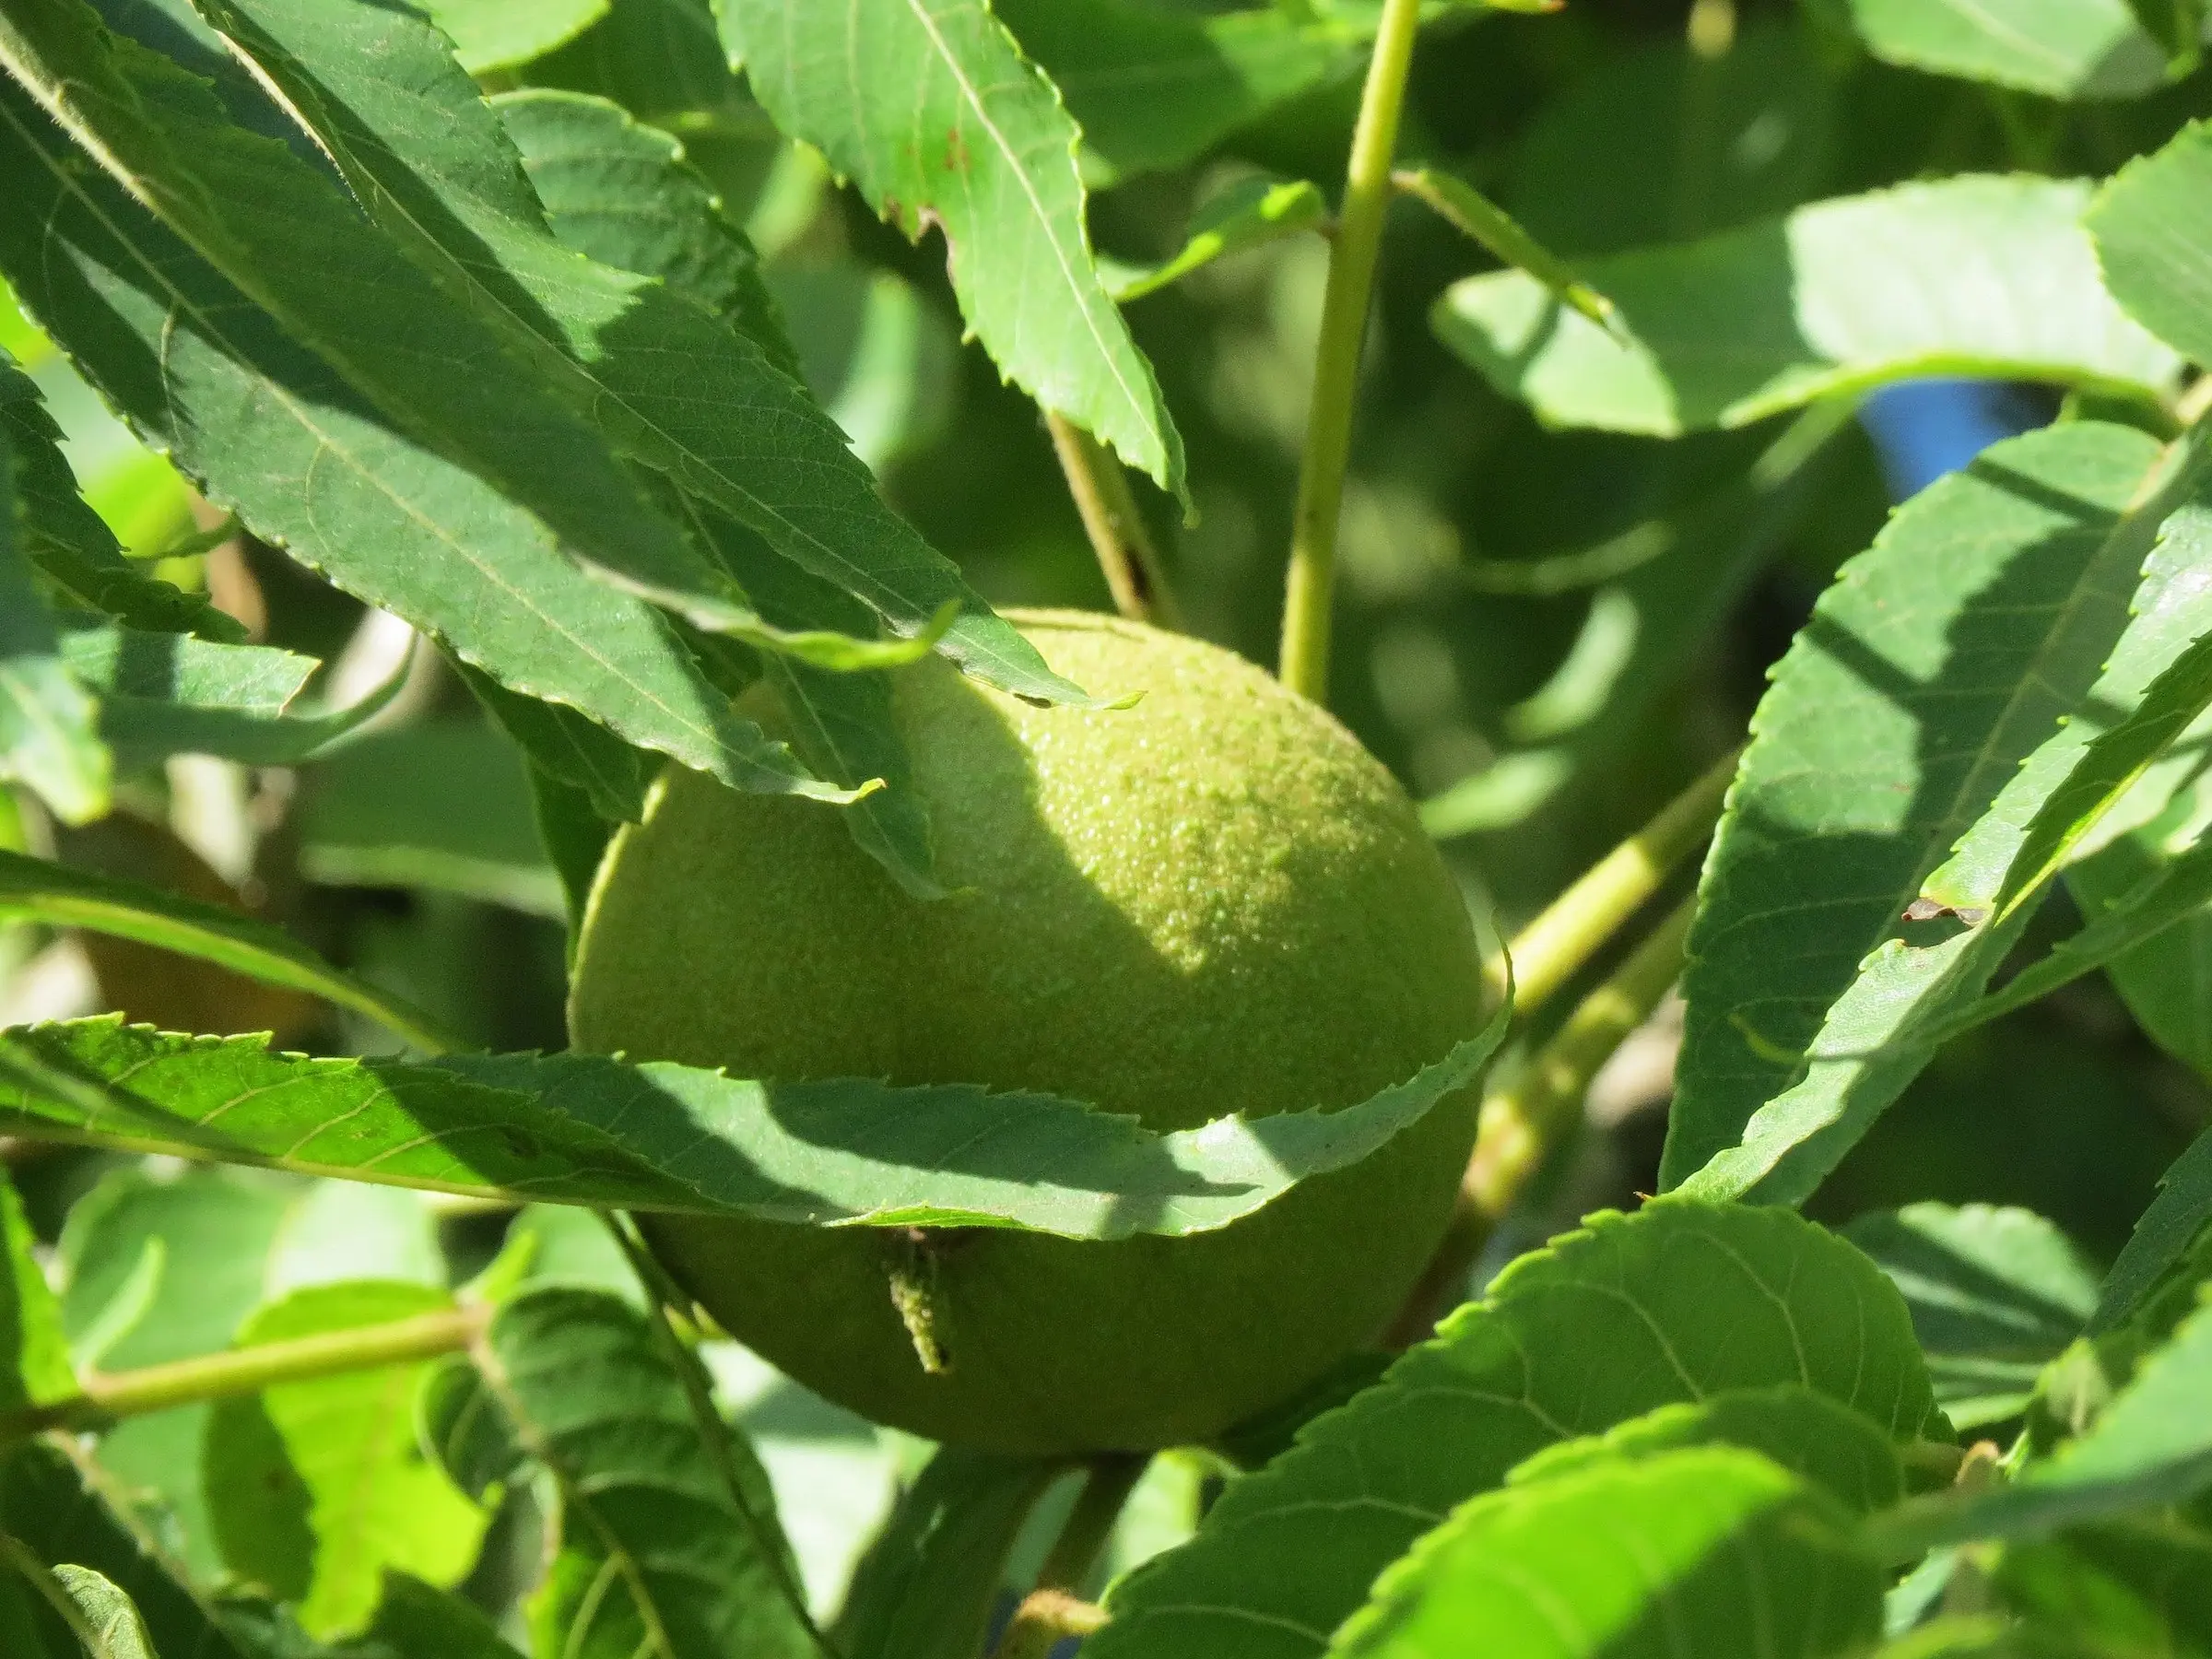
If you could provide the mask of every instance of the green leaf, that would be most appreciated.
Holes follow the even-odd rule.
[[[310,1635],[327,1641],[368,1629],[381,1602],[383,1572],[394,1568],[443,1589],[458,1583],[475,1563],[487,1519],[418,1448],[413,1406],[427,1364],[346,1372],[217,1403],[207,1422],[201,1464],[206,1504],[223,1558],[234,1571],[298,1606],[298,1618]],[[452,1308],[452,1299],[441,1289],[388,1281],[362,1280],[304,1288],[261,1309],[238,1334],[238,1347],[353,1329]]]
[[[1899,1552],[1971,1538],[2032,1535],[2126,1511],[2180,1502],[2212,1485],[2212,1415],[2203,1408],[2212,1383],[2212,1303],[2201,1303],[2163,1347],[2150,1353],[2087,1433],[2062,1445],[2053,1456],[2030,1463],[2009,1485],[1911,1504],[1883,1524],[1884,1539]]]
[[[826,414],[750,340],[658,283],[579,255],[554,238],[502,124],[420,18],[366,0],[203,0],[206,11],[300,110],[382,228],[501,342],[623,449],[749,527],[771,548],[865,601],[902,637],[931,637],[937,649],[1002,690],[1053,701],[1087,700],[969,588],[956,568],[891,512]],[[600,570],[713,631],[758,630],[757,619],[723,572],[677,538],[665,547],[607,545],[571,531],[574,549]]]
[[[429,888],[453,892],[556,919],[566,914],[560,882],[540,845],[525,765],[505,735],[481,720],[431,720],[370,734],[319,766],[304,782],[297,817],[300,871],[312,881],[327,885]]]
[[[158,1659],[143,1617],[130,1596],[112,1582],[91,1569],[65,1563],[53,1567],[53,1577],[85,1619],[95,1640],[90,1659]]]
[[[472,76],[520,67],[571,41],[609,14],[610,0],[429,0],[423,9],[453,41],[458,61]]]
[[[2077,1529],[2058,1537],[2016,1544],[2004,1550],[1993,1577],[2001,1599],[2046,1637],[2070,1641],[2091,1653],[2202,1653],[2212,1646],[2212,1537],[2177,1524],[2141,1520]]]
[[[878,472],[945,438],[960,394],[960,347],[952,322],[904,276],[850,259],[822,265],[786,258],[767,274],[804,369],[804,378],[870,467]]]
[[[1065,1470],[1050,1462],[999,1457],[955,1447],[939,1448],[912,1486],[901,1494],[888,1521],[860,1563],[832,1635],[842,1659],[971,1659],[983,1650],[1008,1554],[1041,1496]]]
[[[406,663],[367,695],[343,708],[316,710],[295,707],[301,687],[319,665],[314,660],[268,647],[213,642],[171,632],[152,633],[113,626],[71,626],[62,634],[61,655],[76,680],[99,695],[100,731],[121,763],[144,767],[176,754],[208,754],[254,766],[293,765],[312,760],[386,708],[406,681]]]
[[[0,917],[34,921],[52,926],[83,928],[206,960],[251,978],[308,993],[381,1022],[417,1046],[436,1053],[453,1044],[433,1023],[390,994],[371,988],[336,969],[278,928],[232,911],[131,882],[0,850]]]
[[[222,1350],[263,1297],[266,1261],[286,1213],[290,1194],[276,1182],[226,1171],[191,1171],[172,1182],[157,1182],[135,1167],[111,1175],[72,1208],[58,1251],[65,1273],[62,1314],[83,1365],[111,1371],[161,1364]],[[97,1453],[100,1466],[126,1488],[171,1512],[147,1519],[162,1529],[171,1550],[201,1577],[211,1579],[221,1570],[202,1501],[199,1444],[209,1407],[197,1403],[127,1419],[101,1435]]]
[[[745,334],[785,373],[799,379],[799,366],[774,301],[760,275],[759,255],[741,228],[726,216],[711,182],[688,161],[682,144],[664,132],[638,124],[618,105],[603,99],[558,90],[531,90],[500,96],[491,100],[558,240],[603,265],[665,280],[670,288]]]
[[[59,1303],[32,1252],[36,1241],[13,1183],[0,1174],[0,1251],[5,1251],[5,1280],[0,1282],[0,1410],[11,1410],[67,1397],[76,1391],[76,1376]]]
[[[535,93],[500,100],[499,108],[564,242],[610,265],[666,281],[675,291],[727,318],[795,374],[797,362],[742,232],[721,218],[712,193],[670,153],[670,140],[628,121],[612,104],[563,93]],[[893,719],[888,681],[832,671],[882,665],[927,649],[920,641],[865,650],[852,637],[872,626],[865,606],[827,582],[768,552],[746,528],[710,508],[693,506],[688,516],[700,545],[714,550],[724,568],[739,572],[780,654],[765,654],[762,665],[791,723],[791,739],[808,767],[858,793],[874,782],[887,785],[853,801],[846,820],[859,844],[909,891],[926,900],[944,896],[934,878],[925,806],[909,785],[912,766]],[[790,631],[810,619],[838,631],[808,636]],[[594,160],[615,174],[602,181],[593,171]]]
[[[1926,1356],[1937,1399],[1953,1423],[1964,1430],[2013,1418],[2025,1408],[2040,1371],[2081,1333],[2097,1300],[2097,1277],[2070,1240],[2042,1218],[2018,1208],[1924,1203],[1861,1217],[1843,1230],[1896,1284],[1912,1312],[1915,1334]]]
[[[111,401],[262,536],[360,598],[393,611],[516,690],[582,712],[623,736],[735,783],[790,788],[797,764],[734,714],[656,610],[587,577],[564,556],[547,526],[470,472],[392,429],[316,359],[298,346],[103,175],[84,170],[72,148],[18,90],[0,82],[0,167],[25,195],[27,212],[0,217],[0,265]]]
[[[23,1441],[0,1455],[0,1530],[23,1543],[46,1562],[73,1564],[98,1573],[135,1603],[156,1651],[167,1659],[243,1659],[239,1649],[215,1618],[116,1514],[113,1494],[95,1468],[76,1463],[51,1441]]]
[[[1903,1495],[1904,1475],[1897,1445],[1884,1430],[1860,1413],[1796,1383],[1765,1388],[1723,1391],[1699,1402],[1665,1406],[1619,1425],[1604,1435],[1571,1441],[1540,1451],[1509,1474],[1508,1485],[1523,1485],[1615,1462],[1648,1458],[1692,1446],[1728,1445],[1757,1453],[1823,1492],[1854,1516],[1870,1514],[1895,1505]]]
[[[23,545],[25,518],[18,480],[18,467],[7,425],[0,422],[0,779],[28,783],[65,822],[81,823],[103,816],[108,806],[112,759],[99,735],[97,705],[62,659],[55,619],[35,585]],[[0,356],[0,372],[14,372],[6,359]]]
[[[251,1659],[516,1659],[516,1653],[485,1615],[469,1603],[401,1574],[387,1574],[375,1622],[362,1637],[333,1647],[311,1639],[285,1609],[231,1600],[222,1609],[223,1629]]]
[[[534,768],[584,794],[598,816],[611,822],[636,821],[643,816],[646,793],[664,764],[659,758],[565,706],[517,694],[479,670],[461,665],[461,676],[502,730],[522,749]]]
[[[2148,684],[2212,618],[2212,600],[2191,577],[2206,467],[2197,445],[2167,452],[2131,429],[2081,422],[2011,439],[1917,496],[1838,578],[1771,678],[1704,876],[1686,978],[1687,1037],[1662,1179],[1668,1187],[1787,1202],[1808,1194],[1926,1062],[1952,1019],[1978,996],[2032,909],[2022,902],[1992,918],[2039,809],[2076,772],[2100,729],[2139,705]]]
[[[2136,97],[2158,88],[2168,76],[2169,49],[2144,28],[2127,0],[1847,0],[1851,22],[1870,51],[1885,62],[2060,98],[2107,99]]]
[[[1164,288],[1220,257],[1245,251],[1319,227],[1327,218],[1327,202],[1318,187],[1307,181],[1286,182],[1255,175],[1242,180],[1209,198],[1194,213],[1186,228],[1183,246],[1167,261],[1149,266],[1122,267],[1100,261],[1100,270],[1115,300],[1124,303]]]
[[[2173,1265],[2187,1255],[2212,1218],[2212,1133],[2201,1134],[2163,1175],[2156,1197],[2136,1223],[2130,1239],[2100,1287],[2087,1330],[2093,1335],[2112,1330],[2127,1318]]]
[[[709,0],[614,0],[606,17],[567,46],[530,65],[527,79],[533,84],[609,97],[638,116],[667,125],[685,124],[704,139],[725,128],[736,139],[772,148],[782,142],[760,111],[745,97],[722,47]],[[706,118],[706,131],[698,131],[700,117]]]
[[[1893,1438],[1906,1441],[1941,1427],[1901,1300],[1879,1272],[1853,1248],[1790,1212],[1660,1201],[1628,1218],[1605,1214],[1509,1266],[1484,1299],[1448,1318],[1437,1337],[1401,1357],[1381,1382],[1309,1426],[1294,1447],[1261,1471],[1231,1481],[1190,1544],[1158,1558],[1109,1592],[1110,1623],[1087,1644],[1086,1659],[1282,1659],[1322,1653],[1381,1572],[1459,1505],[1496,1486],[1529,1455],[1564,1440],[1600,1432],[1665,1404],[1698,1401],[1719,1392],[1796,1382],[1861,1413]]]
[[[724,1654],[819,1656],[823,1652],[783,1568],[785,1547],[772,1513],[741,1501],[704,1453],[684,1390],[641,1314],[616,1298],[587,1290],[551,1288],[524,1293],[497,1314],[477,1359],[486,1381],[526,1452],[550,1474],[558,1490],[560,1559],[532,1614],[540,1649],[587,1659],[640,1654],[660,1659],[716,1659]]]
[[[1087,158],[1107,180],[1185,166],[1236,131],[1288,100],[1350,74],[1361,57],[1352,31],[1277,6],[1201,15],[1124,0],[993,0],[992,10],[1056,88],[1080,130]]]
[[[0,1031],[0,1122],[15,1132],[482,1195],[761,1218],[816,1225],[1007,1226],[1075,1237],[1182,1236],[1230,1225],[1312,1177],[1360,1161],[1478,1075],[1504,1029],[1504,1016],[1413,1078],[1355,1106],[1216,1123],[1165,1135],[1076,1102],[964,1085],[900,1088],[865,1079],[763,1084],[662,1063],[638,1066],[581,1054],[453,1057],[432,1065],[273,1054],[263,1037],[202,1038],[162,1034],[111,1017]]]
[[[1469,1631],[1481,1630],[1484,1653],[1504,1659],[1636,1659],[1741,1653],[1817,1659],[1860,1651],[1880,1635],[1884,1571],[1853,1540],[1839,1509],[1794,1477],[1755,1453],[1719,1447],[1674,1452],[1642,1462],[1620,1462],[1473,1499],[1377,1580],[1371,1602],[1329,1642],[1327,1653],[1349,1659],[1422,1659],[1459,1651]]]
[[[1464,278],[1441,297],[1431,318],[1439,336],[1504,394],[1524,399],[1546,422],[1668,437],[1705,428],[1740,426],[1823,398],[1935,373],[2043,381],[2148,401],[2171,382],[2177,364],[2166,347],[2121,312],[2102,285],[2081,218],[2086,185],[2026,178],[1962,177],[1824,202],[1693,243],[1643,249],[1584,262],[1583,277],[1617,308],[1610,331],[1567,308],[1541,281],[1517,271]]]
[[[2212,234],[2191,208],[2212,185],[2212,125],[2198,122],[2186,127],[2154,154],[2133,159],[2101,187],[2085,219],[2112,292],[2127,312],[2201,366],[2212,366]]]
[[[1453,225],[1507,265],[1535,279],[1556,297],[1592,323],[1609,327],[1615,313],[1611,302],[1583,281],[1567,263],[1547,249],[1509,215],[1465,182],[1453,175],[1426,168],[1395,173],[1394,180],[1400,189],[1423,200]]]
[[[796,0],[724,0],[719,13],[726,46],[745,63],[755,94],[786,133],[814,145],[910,238],[934,224],[942,231],[961,313],[1005,375],[1047,408],[1067,417],[1173,493],[1184,490],[1182,449],[1153,374],[1095,272],[1084,216],[1085,194],[1073,156],[1077,133],[1051,81],[1027,60],[987,6],[940,0],[865,0],[847,7],[825,7]],[[874,120],[874,111],[900,112],[896,119]]]
[[[205,595],[187,593],[139,571],[125,558],[110,528],[84,499],[60,446],[61,429],[44,407],[38,386],[28,376],[0,361],[0,439],[14,450],[25,553],[63,594],[91,609],[148,631],[183,632],[218,642],[241,643],[246,637],[242,624],[215,608]]]

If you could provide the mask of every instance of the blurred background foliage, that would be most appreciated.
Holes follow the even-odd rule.
[[[1436,344],[1430,304],[1488,257],[1420,204],[1401,199],[1389,226],[1346,509],[1332,706],[1412,791],[1462,878],[1510,931],[1741,736],[1765,675],[1841,559],[1867,545],[1892,502],[2000,433],[2054,418],[2055,395],[2005,387],[1907,387],[1851,417],[1828,411],[1672,441],[1546,429]],[[1422,36],[1402,155],[1468,179],[1569,257],[1690,238],[1821,198],[1955,171],[2104,175],[2212,104],[2204,76],[2131,101],[2064,103],[1877,63],[1818,5],[1760,0],[1577,0],[1555,18],[1455,11]],[[115,817],[73,831],[0,794],[0,841],[261,913],[493,1050],[564,1046],[561,888],[539,844],[520,757],[456,677],[423,653],[398,700],[357,742],[297,772],[188,758],[121,780]],[[702,0],[617,0],[577,35],[548,23],[549,55],[485,41],[475,62],[488,86],[551,85],[604,92],[677,136],[759,245],[808,379],[900,508],[995,604],[1110,606],[1036,408],[965,342],[935,237],[911,244],[771,127],[724,65]],[[533,1272],[629,1287],[628,1267],[582,1213],[483,1214],[394,1192],[160,1167],[106,1153],[19,1149],[16,1174],[41,1233],[56,1242],[79,1359],[134,1366],[223,1347],[257,1307],[373,1265],[378,1277],[458,1282],[483,1269],[513,1229],[538,1239]],[[1819,1194],[1823,1220],[1920,1198],[2022,1204],[2109,1258],[2172,1158],[2208,1120],[2205,1042],[2155,1045],[2100,977],[1949,1048]],[[1229,256],[1127,307],[1187,443],[1194,515],[1137,482],[1194,630],[1271,662],[1326,251],[1309,234]],[[1135,74],[1068,76],[1100,254],[1135,266],[1167,259],[1206,203],[1253,178],[1340,179],[1361,54],[1297,34],[1299,19],[1359,11],[1288,1],[1246,17],[1286,31],[1283,51],[1214,67],[1249,90],[1250,117],[1193,162],[1176,161],[1175,104]],[[133,556],[213,599],[261,640],[327,664],[310,693],[345,702],[399,665],[407,633],[229,528],[113,419],[0,292],[0,341],[38,380],[89,498]],[[362,1020],[127,943],[0,928],[0,1024],[110,1008],[182,1031],[261,1030],[308,1050],[375,1053],[392,1040]],[[760,1445],[815,1599],[829,1606],[918,1448],[816,1400],[724,1346],[719,1381]],[[1672,1054],[1664,1016],[1599,1078],[1589,1122],[1501,1255],[1587,1209],[1653,1189]],[[109,1437],[102,1457],[175,1514],[186,1557],[212,1574],[218,1560],[193,1453],[202,1425],[171,1412]],[[1124,1524],[1116,1566],[1176,1536],[1199,1473],[1164,1457]],[[493,1605],[532,1575],[527,1505],[507,1507],[471,1583]],[[1138,67],[1148,34],[1227,6],[1116,0]],[[1004,18],[1049,65],[1050,7],[1002,0]]]

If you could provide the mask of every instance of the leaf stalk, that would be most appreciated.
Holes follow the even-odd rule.
[[[372,1325],[264,1344],[118,1373],[87,1375],[76,1395],[0,1415],[0,1444],[53,1430],[85,1430],[174,1406],[257,1393],[266,1388],[437,1358],[466,1348],[488,1321],[489,1309],[479,1306],[437,1312]]]
[[[1295,513],[1278,671],[1285,685],[1315,701],[1325,701],[1336,545],[1359,364],[1383,227],[1394,192],[1391,171],[1420,9],[1419,0],[1384,0],[1353,137],[1347,184],[1332,245]]]
[[[1185,625],[1157,547],[1143,518],[1121,463],[1084,429],[1055,411],[1044,410],[1046,425],[1071,494],[1118,611],[1128,619],[1182,632]]]
[[[1095,1459],[1084,1488],[1046,1559],[1033,1591],[1021,1602],[995,1650],[994,1659],[1044,1659],[1060,1641],[1071,1635],[1090,1633],[1105,1622],[1102,1612],[1078,1596],[1082,1583],[1111,1533],[1129,1496],[1150,1461],[1142,1454],[1114,1454]]]

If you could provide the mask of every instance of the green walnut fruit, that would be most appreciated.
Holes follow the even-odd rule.
[[[1355,1105],[1446,1054],[1487,1013],[1478,952],[1462,897],[1389,773],[1327,714],[1230,653],[1088,613],[1014,614],[1053,668],[1100,696],[1143,695],[1121,711],[1033,707],[979,686],[934,658],[897,673],[894,694],[948,898],[923,902],[902,892],[818,803],[745,794],[672,768],[602,867],[581,938],[570,1009],[577,1046],[780,1079],[878,1076],[900,1084],[971,1082],[1069,1096],[1171,1132],[1223,1116]],[[670,1272],[731,1333],[806,1385],[877,1420],[944,1441],[1026,1454],[1151,1448],[1202,1439],[1287,1397],[1382,1328],[1441,1234],[1472,1138],[1473,1100],[1463,1092],[1359,1166],[1306,1182],[1254,1216],[1212,1234],[1095,1243],[987,1229],[926,1234],[649,1217],[647,1234]],[[946,1365],[928,1370],[890,1291],[926,1283]]]

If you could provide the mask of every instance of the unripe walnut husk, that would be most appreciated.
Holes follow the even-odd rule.
[[[896,673],[895,703],[931,818],[943,900],[909,898],[855,846],[835,811],[801,800],[736,794],[699,774],[671,769],[602,867],[580,943],[570,1014],[577,1046],[780,1079],[877,1076],[900,1084],[970,1082],[1068,1096],[1172,1132],[1220,1117],[1355,1105],[1449,1053],[1487,1014],[1478,951],[1462,896],[1390,774],[1330,716],[1231,653],[1089,613],[1011,613],[1054,669],[1100,695],[1144,694],[1131,709],[1036,708],[982,687],[934,658]],[[732,1334],[804,1384],[876,1420],[938,1440],[1026,1455],[1147,1449],[1203,1440],[1288,1396],[1382,1328],[1440,1239],[1473,1137],[1474,1099],[1463,1091],[1359,1166],[1310,1181],[1249,1218],[1210,1234],[1091,1243],[991,1229],[920,1235],[653,1216],[643,1228],[670,1273]],[[924,1292],[946,1368],[926,1370],[891,1291]]]

